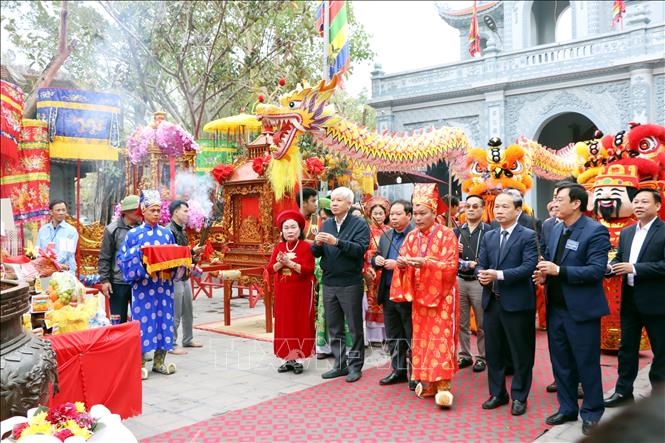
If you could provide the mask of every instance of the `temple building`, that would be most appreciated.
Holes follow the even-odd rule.
[[[665,125],[665,1],[625,1],[626,10],[622,21],[613,23],[612,1],[589,1],[541,0],[536,1],[477,1],[477,14],[481,54],[470,57],[468,39],[473,8],[453,8],[455,2],[436,2],[440,17],[459,31],[460,61],[431,68],[395,73],[384,73],[378,63],[372,73],[372,97],[369,103],[377,112],[377,131],[408,131],[426,127],[454,126],[462,128],[475,146],[485,147],[490,137],[499,136],[506,144],[523,135],[549,147],[557,149],[577,141],[591,139],[597,129],[609,134],[629,128],[629,122],[649,122]],[[540,218],[546,217],[545,205],[551,199],[552,183],[538,178],[526,199]],[[429,172],[441,178],[446,176],[445,165],[440,165]]]

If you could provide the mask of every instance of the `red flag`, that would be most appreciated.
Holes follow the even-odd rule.
[[[612,7],[613,16],[612,23],[613,28],[617,23],[621,22],[623,27],[623,17],[626,11],[625,2],[622,0],[614,0]]]
[[[478,1],[474,0],[473,9],[468,40],[469,40],[469,52],[472,57],[475,57],[475,55],[480,53],[480,37],[478,31],[477,8],[477,2]]]

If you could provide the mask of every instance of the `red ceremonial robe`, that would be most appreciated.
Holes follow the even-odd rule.
[[[459,322],[458,291],[456,276],[458,265],[458,241],[453,231],[436,223],[425,232],[415,229],[407,235],[398,255],[405,257],[426,257],[427,261],[419,268],[409,266],[405,268],[395,268],[390,291],[390,300],[397,302],[411,301],[413,305],[412,312],[413,329],[412,344],[412,379],[424,382],[434,382],[442,380],[451,380],[458,369],[456,348],[458,341]]]
[[[287,360],[295,360],[309,357],[313,354],[315,341],[315,328],[314,324],[315,310],[313,294],[315,261],[310,248],[310,244],[300,239],[296,245],[287,247],[287,243],[281,242],[275,246],[267,269],[274,277],[274,315],[275,319],[274,338],[274,352],[277,357]],[[273,266],[277,261],[278,252],[292,253],[291,260],[301,265],[301,274],[284,267],[275,273]]]

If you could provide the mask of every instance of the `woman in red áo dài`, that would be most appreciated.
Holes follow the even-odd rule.
[[[289,371],[299,374],[303,372],[303,365],[296,360],[310,357],[314,353],[315,335],[314,320],[315,310],[313,294],[314,278],[314,259],[308,242],[304,241],[304,233],[305,219],[298,210],[286,210],[277,216],[277,226],[280,230],[282,241],[276,245],[268,265],[268,272],[274,275],[274,315],[275,319],[274,340],[274,353],[278,357],[287,361],[277,369],[281,373]]]

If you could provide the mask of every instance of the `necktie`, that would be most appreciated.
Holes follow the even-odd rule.
[[[570,230],[565,227],[561,235],[558,243],[554,261],[554,263],[559,264],[565,249],[565,245],[571,234]]]
[[[507,241],[508,231],[502,230],[501,235],[499,249],[499,260],[497,260],[496,266],[498,269],[499,261],[502,256],[504,246]],[[492,283],[492,292],[494,292],[494,296],[497,298],[501,297],[500,296],[498,285],[498,280],[494,280]]]
[[[508,231],[503,230],[502,232],[501,230],[501,236],[499,248],[499,259],[502,257],[503,251],[504,246],[507,241]]]

